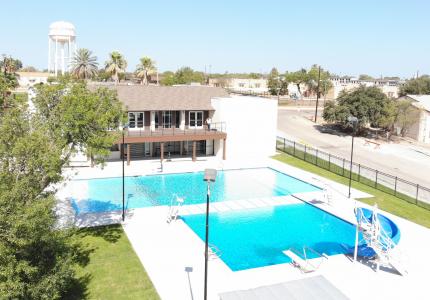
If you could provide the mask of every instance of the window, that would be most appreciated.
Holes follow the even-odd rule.
[[[192,128],[198,128],[203,126],[203,111],[190,111],[189,114],[189,127]]]
[[[164,111],[162,112],[163,128],[171,128],[172,118],[172,112],[170,111]]]
[[[129,128],[135,128],[136,126],[135,113],[130,113],[128,114],[129,118],[128,118],[129,120]]]
[[[154,118],[155,122],[155,128],[158,128],[159,124],[159,116],[158,111],[156,111],[154,112],[155,116]]]
[[[255,88],[260,88],[261,86],[261,84],[260,83],[256,83],[255,86]]]
[[[175,111],[175,127],[178,128],[180,127],[180,111]]]
[[[128,115],[128,119],[129,127],[130,129],[139,128],[143,128],[144,126],[144,113],[142,112],[129,112]]]
[[[240,88],[241,86],[242,88],[245,87],[245,83],[240,83],[238,84]]]

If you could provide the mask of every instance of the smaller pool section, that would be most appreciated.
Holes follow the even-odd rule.
[[[211,187],[211,202],[278,196],[283,196],[298,193],[316,191],[320,188],[270,168],[257,168],[255,169],[243,169],[219,171],[215,182]],[[185,205],[204,203],[206,199],[206,185],[203,180],[203,171],[194,173],[187,173],[130,177],[125,177],[125,204],[127,209],[163,205],[168,205],[177,197],[183,197]],[[122,177],[81,180],[72,181],[72,205],[78,214],[84,213],[103,212],[122,210]]]
[[[220,250],[220,257],[232,271],[237,271],[291,262],[290,258],[282,253],[292,247],[301,250],[305,246],[310,247],[320,253],[324,253],[328,255],[342,254],[346,253],[348,248],[354,245],[355,239],[355,226],[306,203],[294,204],[238,211],[210,213],[210,243]],[[205,237],[205,214],[191,215],[183,217],[184,222],[204,241]],[[312,251],[308,257],[313,258]]]

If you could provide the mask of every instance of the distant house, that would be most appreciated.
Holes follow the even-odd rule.
[[[242,92],[246,92],[263,93],[268,92],[267,79],[261,78],[254,79],[252,78],[209,78],[209,85],[215,87],[222,87],[227,88],[234,91]]]
[[[19,87],[24,88],[28,88],[40,83],[46,84],[48,81],[49,73],[47,72],[17,72],[18,76],[18,81]]]
[[[122,145],[122,137],[112,149],[111,159],[118,159],[125,156],[129,164],[132,159],[159,158],[161,161],[170,157],[189,157],[194,161],[200,156],[216,156],[226,159],[227,153],[226,143],[229,143],[228,150],[229,157],[262,156],[266,157],[275,153],[277,106],[276,101],[255,97],[230,96],[225,89],[205,86],[170,86],[112,85],[102,85],[117,91],[119,100],[123,103],[127,112],[128,122],[128,128],[125,132],[124,148]],[[97,88],[97,83],[89,88]]]
[[[420,110],[419,119],[408,129],[407,136],[412,138],[420,142],[426,143],[430,143],[430,95],[407,95],[399,98],[400,99],[410,100],[415,107]]]
[[[353,77],[346,77],[333,77],[330,79],[332,83],[333,87],[329,91],[327,95],[327,99],[336,99],[342,91],[350,91],[357,88],[362,85],[369,87],[374,86],[379,87],[384,94],[391,98],[397,98],[399,90],[400,82],[399,80],[378,79],[366,80],[360,80]]]

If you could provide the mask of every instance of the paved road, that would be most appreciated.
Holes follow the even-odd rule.
[[[354,161],[367,166],[430,188],[430,149],[404,143],[400,144],[381,144],[380,148],[375,150],[373,146],[365,146],[365,138],[355,138]],[[286,108],[279,108],[278,113],[278,132],[297,141],[301,141],[332,154],[346,158],[350,158],[351,142],[351,136],[344,136],[319,132],[315,123],[306,118],[312,118],[314,114],[314,108]]]

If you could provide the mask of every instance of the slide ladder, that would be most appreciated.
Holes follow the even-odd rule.
[[[357,212],[359,228],[368,247],[372,248],[376,254],[377,258],[377,269],[378,271],[381,264],[390,266],[403,275],[408,274],[402,263],[402,255],[400,250],[387,232],[381,225],[376,212],[377,206],[373,212],[371,221],[367,218],[365,216],[361,208],[358,208]]]
[[[177,218],[179,214],[180,207],[182,206],[184,202],[184,198],[174,195],[174,197],[172,197],[169,207],[169,209],[167,219],[167,223],[171,223],[172,221],[177,220]]]

